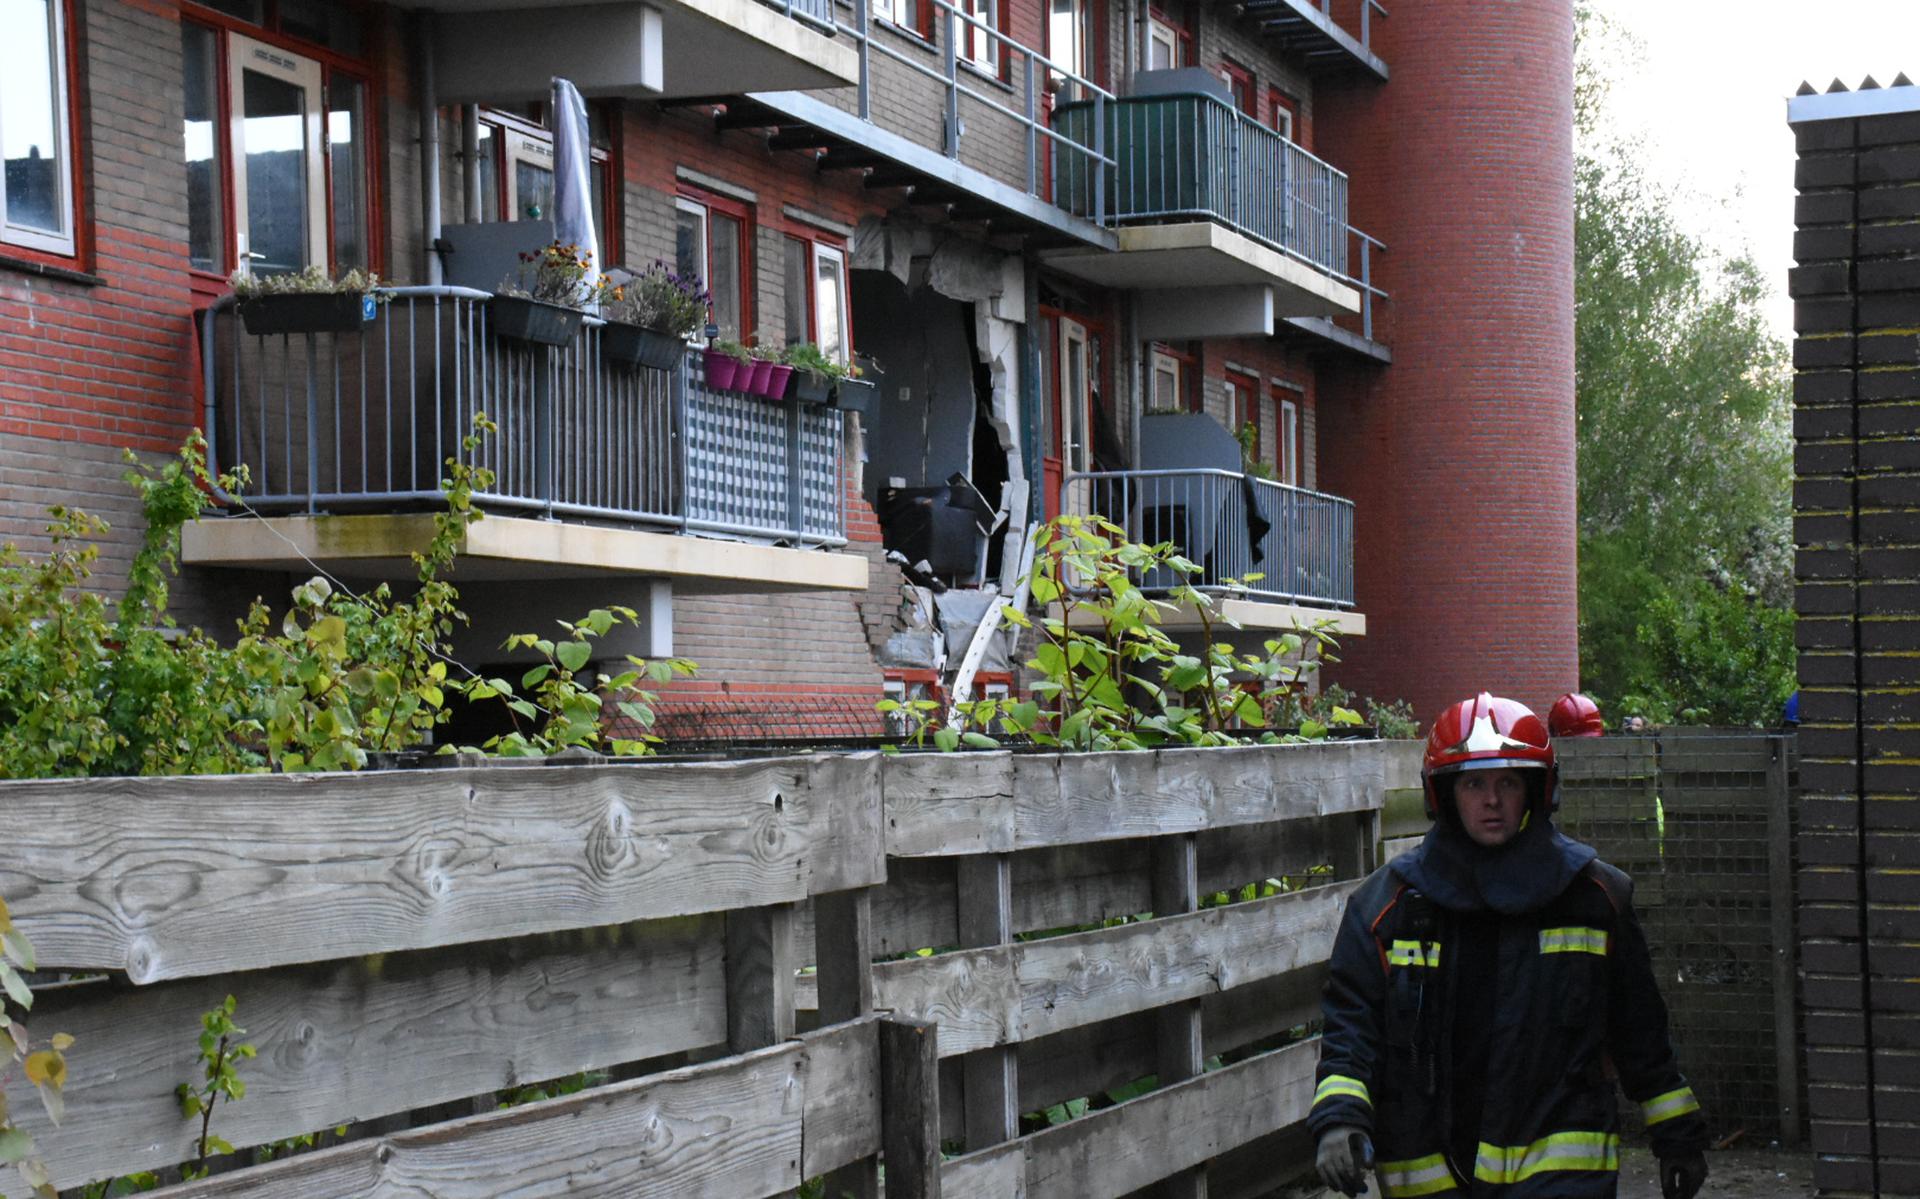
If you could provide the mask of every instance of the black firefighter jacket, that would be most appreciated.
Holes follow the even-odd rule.
[[[1353,1125],[1372,1134],[1379,1180],[1389,1198],[1443,1194],[1508,1199],[1609,1199],[1616,1194],[1619,1140],[1614,1076],[1641,1108],[1654,1151],[1663,1157],[1707,1146],[1706,1126],[1670,1046],[1666,1009],[1656,989],[1644,936],[1630,906],[1631,879],[1536,817],[1509,845],[1489,851],[1472,844],[1454,822],[1442,820],[1419,848],[1372,873],[1350,898],[1331,960],[1318,1084],[1308,1126],[1314,1136],[1335,1125]],[[1449,937],[1471,922],[1494,944],[1481,946],[1494,976],[1468,982],[1491,1000],[1482,1052],[1465,1061],[1451,1055],[1455,1014],[1450,999],[1462,985],[1450,968]],[[1462,1142],[1450,1104],[1456,1091],[1481,1097],[1477,1134]]]

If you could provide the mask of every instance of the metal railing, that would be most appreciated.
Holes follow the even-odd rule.
[[[1148,591],[1163,591],[1184,583],[1208,590],[1238,590],[1230,580],[1239,580],[1251,596],[1346,609],[1354,605],[1352,500],[1218,468],[1097,472],[1068,475],[1062,487],[1062,513],[1097,514],[1124,528],[1130,540],[1151,544],[1171,541],[1201,570],[1188,578],[1164,567],[1145,573],[1139,585]]]
[[[670,370],[630,369],[602,360],[599,321],[592,318],[570,343],[549,349],[495,336],[489,328],[488,293],[457,287],[384,288],[375,319],[350,333],[247,334],[229,296],[199,316],[210,456],[217,469],[245,465],[249,476],[244,499],[260,512],[379,511],[438,504],[444,461],[455,456],[494,472],[495,481],[475,498],[487,508],[601,520],[668,531],[817,546],[843,544],[840,412],[708,390],[697,350]],[[471,453],[461,447],[478,411],[498,425]]]
[[[830,35],[835,31],[834,0],[760,0],[764,5],[781,12],[790,18],[797,18],[820,27]]]
[[[1108,218],[1119,223],[1193,217],[1213,219],[1319,269],[1343,276],[1347,274],[1348,176],[1218,98],[1200,92],[1119,98],[1100,110],[1081,100],[1059,106],[1054,124],[1076,144],[1086,142],[1096,129],[1113,149],[1112,163],[1102,170],[1067,149],[1059,150],[1054,177],[1054,203],[1076,214],[1091,215],[1094,197],[1104,192]]]

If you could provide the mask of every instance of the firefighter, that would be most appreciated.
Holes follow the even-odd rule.
[[[1604,735],[1604,725],[1597,704],[1584,694],[1570,693],[1561,696],[1552,706],[1549,713],[1548,724],[1551,737],[1558,738],[1597,737]]]
[[[1361,1194],[1371,1167],[1386,1197],[1456,1195],[1472,1199],[1609,1199],[1616,1195],[1619,1140],[1615,1077],[1640,1107],[1668,1199],[1691,1199],[1705,1180],[1707,1129],[1693,1093],[1678,1069],[1627,876],[1554,828],[1556,758],[1543,722],[1522,704],[1483,693],[1444,710],[1430,732],[1424,759],[1425,802],[1433,827],[1420,846],[1371,874],[1350,898],[1337,938],[1324,997],[1325,1028],[1309,1129],[1317,1140],[1316,1165],[1325,1184],[1349,1196]]]

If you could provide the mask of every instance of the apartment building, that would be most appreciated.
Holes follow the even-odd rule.
[[[1329,619],[1343,633],[1343,682],[1429,711],[1482,685],[1540,704],[1574,684],[1570,3],[1428,3],[1388,14],[1375,0],[1046,0],[682,0],[574,5],[458,0],[429,5],[303,0],[32,0],[10,7],[0,53],[0,537],[33,545],[45,506],[77,503],[115,521],[101,579],[111,586],[138,534],[119,453],[166,454],[196,425],[252,482],[226,515],[190,529],[176,608],[209,626],[323,568],[348,581],[406,577],[448,456],[477,410],[499,423],[476,457],[498,474],[456,577],[476,624],[461,653],[482,662],[503,635],[615,601],[643,611],[644,626],[609,649],[694,658],[702,675],[671,698],[693,716],[740,717],[742,733],[813,728],[809,712],[866,713],[886,688],[1015,685],[1004,651],[968,634],[992,595],[1012,592],[1032,523],[1060,512],[1101,512],[1141,539],[1179,541],[1213,585],[1259,573],[1233,614],[1255,630]],[[719,336],[773,346],[804,342],[868,368],[869,397],[821,405],[710,386],[701,345],[664,370],[611,363],[598,321],[551,349],[505,337],[488,294],[553,232],[552,76],[570,78],[589,99],[593,217],[603,266],[642,270],[658,260],[706,281]],[[228,276],[312,266],[373,269],[393,290],[351,331],[259,334],[235,316]],[[904,594],[923,598],[945,633],[927,632]]]

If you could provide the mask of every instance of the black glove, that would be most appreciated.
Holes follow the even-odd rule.
[[[1663,1199],[1692,1199],[1700,1190],[1708,1175],[1708,1167],[1704,1154],[1698,1150],[1679,1156],[1660,1159],[1660,1176]]]
[[[1367,1134],[1359,1128],[1348,1125],[1336,1125],[1323,1132],[1318,1141],[1316,1152],[1316,1167],[1323,1184],[1348,1196],[1358,1196],[1366,1190],[1366,1173],[1373,1165],[1373,1149]]]

